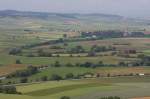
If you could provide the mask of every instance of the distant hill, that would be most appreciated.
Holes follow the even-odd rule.
[[[54,18],[54,16],[56,17],[67,18],[76,19],[82,16],[82,17],[86,17],[84,16],[89,17],[102,17],[109,18],[120,19],[124,17],[117,15],[103,14],[85,14],[71,13],[55,13],[41,12],[31,12],[25,11],[27,12],[23,11],[9,10],[1,10],[0,13],[0,17],[32,17],[46,19],[44,18],[49,18],[53,16]]]

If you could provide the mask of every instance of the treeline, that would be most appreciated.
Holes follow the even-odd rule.
[[[79,67],[92,68],[100,67],[109,66],[118,66],[114,64],[105,64],[101,61],[100,61],[97,63],[88,62],[80,63],[73,63],[75,64],[70,63],[62,64],[58,61],[55,62],[55,63],[50,66],[55,67],[64,67],[62,66],[69,67]]]
[[[36,53],[29,52],[27,55],[29,57],[57,57],[61,56],[58,54],[70,54],[70,56],[74,56],[72,54],[87,53],[87,57],[92,56],[96,56],[96,53],[103,52],[112,51],[116,51],[116,48],[112,46],[100,46],[96,45],[90,46],[92,47],[88,50],[85,50],[85,48],[83,46],[79,45],[69,49],[62,48],[59,46],[53,46],[50,48],[57,50],[63,50],[65,51],[57,52],[53,52],[53,53],[49,51],[45,51],[42,49],[37,50]],[[10,50],[9,54],[14,55],[21,55],[23,53],[21,49],[17,48],[12,48],[14,49]],[[53,55],[56,54],[58,55]]]
[[[143,37],[146,35],[142,32],[130,32],[126,33],[122,31],[96,31],[92,32],[81,32],[81,36],[84,38],[89,37],[98,38],[102,37],[100,38],[114,38],[129,37]]]
[[[108,46],[101,46],[95,45],[91,46],[90,50],[88,51],[87,51],[82,47],[84,46],[79,45],[77,46],[76,46],[70,49],[67,53],[73,54],[74,53],[89,53],[93,52],[94,53],[101,52],[112,51],[116,50],[116,48],[111,46],[106,47]]]
[[[76,75],[72,73],[66,73],[66,74],[62,76],[62,75],[57,74],[53,74],[48,76],[47,75],[39,76],[40,77],[33,79],[29,79],[28,77],[30,76],[26,77],[18,76],[18,80],[17,81],[13,81],[12,78],[14,77],[10,77],[6,80],[8,81],[1,82],[1,84],[6,85],[12,84],[23,83],[37,82],[44,81],[57,81],[64,80],[75,79],[79,79],[85,75],[88,74],[90,74],[95,75],[91,73],[88,73],[78,74]],[[22,72],[21,70],[20,72]]]
[[[116,96],[109,96],[100,98],[98,99],[122,99],[120,97]],[[68,96],[63,96],[59,99],[72,99]]]
[[[41,77],[36,79],[36,81],[57,81],[64,80],[75,79],[79,79],[82,77],[80,76],[84,74],[75,75],[72,73],[67,73],[67,75],[66,73],[64,77],[61,75],[57,74],[53,74],[50,76],[41,76]]]
[[[52,40],[44,42],[42,42],[34,44],[27,44],[23,46],[10,49],[9,52],[10,55],[16,55],[21,53],[22,51],[22,49],[27,49],[35,47],[44,45],[48,45],[60,43],[63,43],[65,41],[63,39],[60,39],[56,40]]]
[[[136,57],[139,58],[139,60],[130,62],[123,62],[123,61],[118,63],[118,66],[134,66],[132,67],[137,66],[150,66],[150,56],[146,56],[143,54],[141,54]]]
[[[123,37],[123,35],[124,33],[120,31],[95,31],[93,32],[81,32],[81,36],[85,38],[86,37],[93,37],[94,36],[104,38],[116,38]]]
[[[120,97],[116,96],[110,96],[108,97],[103,97],[99,99],[122,99]]]

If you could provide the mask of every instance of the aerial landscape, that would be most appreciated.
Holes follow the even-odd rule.
[[[44,0],[46,1],[38,0],[13,0],[11,1],[7,0],[5,1],[0,1],[0,99],[75,99],[150,99],[150,16],[149,12],[150,8],[148,5],[150,2],[149,0],[123,0],[86,0],[79,0],[73,1],[61,0],[63,1],[55,0]]]

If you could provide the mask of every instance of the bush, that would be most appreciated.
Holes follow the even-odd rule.
[[[48,80],[47,76],[42,76],[44,77],[41,77],[42,82],[43,81],[47,81]]]
[[[63,96],[59,99],[71,99],[71,98],[67,96]]]
[[[21,53],[23,51],[19,48],[12,48],[9,52],[10,55],[16,55]]]
[[[54,67],[61,67],[61,65],[59,61],[57,61],[54,63]]]
[[[51,80],[58,80],[56,81],[62,80],[62,77],[56,74],[54,74],[51,76]]]
[[[114,96],[111,96],[107,97],[103,97],[99,99],[122,99],[120,97],[116,96],[112,97]]]
[[[93,63],[89,62],[84,62],[86,63],[79,65],[82,67],[87,67],[88,68],[93,66]]]
[[[0,86],[0,93],[11,94],[20,94],[19,91],[18,93],[15,86]]]

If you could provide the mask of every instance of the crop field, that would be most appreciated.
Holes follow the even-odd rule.
[[[42,76],[49,76],[53,74],[62,74],[60,75],[64,76],[69,73],[73,73],[75,75],[87,73],[91,73],[90,72],[95,74],[98,73],[102,75],[106,75],[105,76],[108,74],[113,75],[119,75],[132,74],[130,73],[137,74],[141,73],[145,74],[150,72],[150,68],[148,67],[102,67],[94,69],[87,68],[75,67],[70,68],[64,67],[56,68],[52,67],[54,68],[49,68],[45,70],[43,70],[39,73],[35,75],[34,75],[30,78],[34,77],[32,78],[40,78]]]
[[[98,74],[103,77],[107,77],[108,75],[108,74],[113,77],[120,75],[121,76],[129,75],[133,74],[131,75],[145,74],[149,74],[150,72],[150,67],[104,67],[94,68],[90,68],[74,67],[57,67],[59,68],[53,67],[48,67],[48,68],[41,70],[40,71],[40,72],[29,77],[28,78],[29,82],[40,80],[40,79],[45,76],[48,78],[46,79],[51,79],[54,74],[57,75],[61,75],[62,78],[65,78],[66,76],[66,75],[71,73],[75,76],[86,74],[93,73],[91,74],[96,75]],[[18,68],[16,65],[16,69],[15,69],[9,70],[5,70],[8,68],[6,67],[1,68],[1,72],[0,72],[1,74],[0,75],[7,73],[6,72],[8,73],[12,73],[17,69],[18,70],[25,68],[25,67],[22,66],[22,67],[18,65]],[[8,79],[3,82],[7,82],[11,81],[14,82],[19,83],[19,79],[21,78],[11,78],[13,79]],[[12,66],[11,68],[13,68]],[[84,76],[83,77],[84,79]]]
[[[7,49],[6,51],[0,54],[0,62],[1,68],[6,67],[4,68],[9,68],[9,66],[7,65],[15,64],[15,61],[19,58],[22,63],[23,64],[27,66],[30,65],[30,64],[39,66],[40,65],[51,65],[58,61],[62,64],[64,65],[68,63],[72,63],[72,64],[88,62],[97,63],[101,61],[102,61],[106,64],[118,64],[118,62],[123,61],[128,62],[136,60],[139,60],[136,58],[126,58],[122,57],[114,56],[111,55],[111,52],[103,52],[99,54],[104,56],[88,57],[87,58],[85,53],[73,54],[71,54],[75,56],[74,57],[70,57],[70,54],[60,54],[60,57],[34,57],[18,56],[8,55]],[[116,39],[108,39],[104,40],[88,41],[74,42],[68,43],[68,48],[71,48],[78,45],[82,45],[84,48],[89,49],[93,45],[98,45],[103,46],[104,44],[108,46],[115,46],[118,50],[125,49],[129,49],[134,48],[132,49],[137,49],[138,52],[144,52],[145,55],[149,55],[149,51],[150,47],[149,44],[150,44],[149,40],[150,40],[149,38],[118,38]],[[40,48],[51,51],[50,46],[40,46]],[[27,50],[29,52],[35,51],[39,49],[38,47],[35,48]],[[79,54],[82,57],[78,57]],[[62,45],[58,44],[60,45],[58,46],[64,46]],[[6,70],[9,71],[9,70],[10,69]],[[138,55],[133,55],[136,56]],[[15,69],[17,69],[16,67]],[[105,56],[106,55],[108,56]]]
[[[20,65],[14,64],[11,65],[3,66],[0,67],[0,76],[6,75],[10,73],[15,72],[17,70],[21,70],[26,68],[26,66],[25,65],[21,65],[20,63]]]
[[[22,95],[8,95],[0,94],[0,98],[4,99],[11,98],[9,97],[16,99],[27,99],[25,98],[32,99],[48,99],[46,98],[54,99],[58,99],[63,96],[69,96],[73,98],[74,99],[84,99],[82,98],[91,99],[97,99],[98,97],[109,96],[119,96],[123,99],[125,99],[137,97],[145,97],[149,95],[149,93],[145,93],[145,91],[149,92],[149,77],[138,77],[134,78],[130,77],[125,77],[123,78],[107,78],[95,79],[79,80],[61,81],[53,81],[33,84],[21,85],[17,85],[17,90],[20,92],[22,92]],[[131,94],[126,94],[129,93]]]

